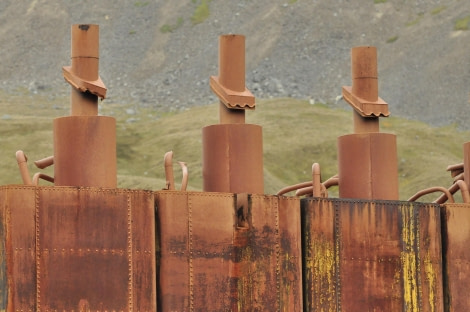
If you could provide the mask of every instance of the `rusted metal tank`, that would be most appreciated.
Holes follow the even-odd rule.
[[[262,131],[260,126],[245,124],[245,111],[255,108],[254,97],[245,86],[244,36],[226,35],[220,37],[219,76],[210,78],[211,89],[220,99],[220,124],[203,128],[203,192],[187,191],[188,168],[182,161],[183,179],[180,190],[176,192],[172,167],[172,152],[165,154],[166,186],[160,191],[116,189],[115,120],[97,115],[97,99],[105,97],[106,89],[98,74],[98,25],[72,25],[72,65],[63,69],[64,78],[72,85],[71,115],[54,120],[54,156],[35,162],[39,168],[55,164],[53,187],[37,187],[38,174],[31,179],[27,167],[27,158],[21,150],[16,157],[24,185],[0,185],[0,311],[290,311],[391,311],[469,311],[470,304],[465,291],[470,285],[469,270],[470,254],[466,245],[470,238],[470,206],[469,179],[470,143],[464,144],[464,163],[449,167],[454,181],[450,188],[434,187],[419,192],[408,201],[399,201],[395,135],[379,133],[379,118],[388,116],[388,105],[378,96],[376,48],[359,46],[351,51],[353,86],[343,88],[343,96],[353,108],[354,133],[338,138],[339,173],[322,183],[319,164],[312,165],[312,181],[285,188],[276,195],[263,195]],[[434,203],[415,203],[421,195],[436,191],[444,192]],[[328,186],[340,184],[340,198],[328,198]],[[453,195],[460,189],[464,203],[455,203]],[[296,196],[288,197],[282,194],[297,189]]]

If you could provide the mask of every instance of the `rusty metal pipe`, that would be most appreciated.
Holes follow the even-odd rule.
[[[463,163],[464,163],[463,167],[464,179],[463,179],[469,188],[470,188],[470,142],[467,142],[463,144]]]
[[[450,191],[446,188],[436,186],[438,187],[433,187],[422,190],[418,192],[409,198],[408,201],[413,202],[425,195],[430,194],[436,192],[442,192],[451,203],[454,203],[454,199]],[[433,202],[436,202],[437,204],[437,200]]]
[[[351,49],[352,69],[352,93],[362,99],[373,102],[378,101],[378,81],[377,58],[377,51],[376,47],[371,47],[355,47]],[[354,111],[354,133],[375,132],[379,132],[379,122],[378,117],[374,116],[364,118]]]
[[[377,51],[375,47],[356,47],[351,50],[352,87],[343,87],[343,97],[353,108],[354,134],[338,137],[339,196],[343,198],[352,198],[398,200],[398,177],[396,135],[379,132],[379,117],[389,117],[388,104],[378,97]]]
[[[338,186],[339,184],[339,180],[338,175],[335,175],[323,182],[323,184],[325,187],[327,189],[332,186]]]
[[[458,163],[460,164],[449,165],[446,170],[451,172],[451,177],[455,178],[455,180],[457,180],[457,176],[463,173],[464,171],[464,163]]]
[[[461,179],[462,180],[456,180],[454,184],[448,189],[449,193],[453,195],[454,194],[460,189],[461,191],[462,196],[462,200],[466,203],[470,202],[470,196],[467,184]],[[440,204],[441,204],[445,203],[448,198],[447,194],[443,193],[445,194],[442,195],[433,202]]]
[[[219,45],[219,81],[221,85],[228,89],[238,92],[243,92],[245,89],[245,37],[240,35],[225,35],[220,36]],[[221,124],[228,123],[245,123],[245,110],[238,110],[228,109],[225,104],[221,102],[220,105],[219,116]]]
[[[187,166],[185,162],[178,162],[180,165],[182,169],[182,176],[181,191],[186,191],[188,183],[188,177],[189,175]]]
[[[33,163],[35,164],[37,168],[42,169],[46,168],[54,164],[54,156],[50,156],[36,161]]]
[[[72,85],[71,102],[71,116],[56,118],[54,122],[54,180],[56,186],[86,186],[115,188],[117,184],[116,137],[116,122],[114,118],[103,116],[97,116],[97,97],[105,98],[106,88],[98,75],[99,49],[99,25],[90,25],[81,24],[72,26],[71,33],[71,57],[72,65],[63,67],[64,79]]]
[[[203,190],[209,192],[226,192],[259,194],[264,192],[263,166],[262,129],[259,125],[245,124],[244,109],[254,109],[255,103],[254,97],[245,86],[245,37],[240,35],[222,35],[219,42],[219,76],[210,76],[210,89],[220,98],[220,124],[204,127],[202,136],[203,154]]]
[[[312,182],[310,181],[306,181],[308,182],[304,182],[297,184],[285,187],[280,190],[276,193],[277,196],[281,196],[287,193],[303,188],[312,186]]]
[[[231,34],[220,36],[219,43],[219,75],[210,77],[210,84],[211,90],[220,98],[219,113],[220,124],[245,124],[245,109],[254,109],[255,102],[253,94],[245,87],[245,37],[241,35],[235,35]]]
[[[71,29],[71,72],[79,78],[88,81],[96,81],[99,77],[98,73],[99,69],[99,25],[73,25]],[[98,96],[90,92],[83,92],[72,85],[71,94],[71,115],[90,115],[94,116],[98,115]]]
[[[462,180],[457,180],[456,183],[459,187],[462,195],[462,199],[464,203],[469,203],[470,201],[470,196],[468,187],[466,183]]]
[[[320,166],[318,163],[314,163],[312,166],[312,181],[313,191],[312,195],[315,197],[321,197],[321,173]]]
[[[306,195],[308,197],[320,197],[324,198],[328,197],[328,193],[324,185],[322,184],[320,184],[320,190],[319,195],[313,195],[314,189],[313,185],[305,188],[298,189],[295,194],[295,196],[304,196]]]
[[[23,183],[26,185],[31,185],[32,183],[31,179],[27,165],[27,158],[23,151],[19,150],[16,153],[16,158],[20,172],[22,179]]]
[[[173,166],[172,161],[173,153],[174,152],[170,151],[164,154],[164,165],[166,181],[166,185],[165,189],[169,190],[173,190],[175,189],[174,180]]]
[[[463,172],[462,172],[458,174],[453,176],[453,181],[455,182],[459,180],[464,180],[465,173]]]
[[[325,182],[321,183],[321,196],[318,197],[321,197],[328,198],[328,188],[339,185],[339,179],[336,175],[326,180]],[[298,196],[308,195],[312,195],[313,191],[313,186],[311,185],[309,186],[304,188],[300,188],[296,191],[295,195]]]
[[[377,57],[377,51],[376,47],[368,46],[361,47],[355,47],[351,49],[351,53],[352,65],[351,70],[353,82],[352,83],[352,92],[359,97],[368,101],[377,101],[378,97],[378,80]]]
[[[42,173],[35,173],[33,177],[32,184],[37,186],[39,183],[39,179],[42,179],[52,183],[54,183],[54,178]]]
[[[434,202],[439,204],[443,204],[444,203],[448,200],[448,197],[445,193],[443,194],[437,198]],[[448,189],[448,190],[451,195],[455,194],[458,190],[459,189],[459,185],[457,183],[453,183]]]

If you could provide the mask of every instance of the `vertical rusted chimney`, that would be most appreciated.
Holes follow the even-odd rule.
[[[117,184],[116,153],[116,123],[114,118],[102,116],[98,116],[98,97],[105,99],[106,89],[98,74],[99,64],[99,25],[78,25],[72,25],[71,34],[71,66],[63,67],[63,74],[66,81],[71,84],[71,116],[56,118],[54,122],[54,172],[55,186],[87,186],[116,188]]]
[[[354,134],[345,135],[338,138],[339,195],[343,198],[352,198],[398,200],[398,176],[396,138],[394,134],[379,133],[379,117],[389,117],[388,105],[378,95],[377,52],[375,47],[354,47],[351,52],[352,60],[352,73],[353,83],[352,87],[343,87],[343,98],[354,108]]]
[[[219,42],[219,76],[212,76],[210,80],[210,86],[212,90],[220,99],[220,124],[203,127],[203,191],[209,191],[240,193],[264,193],[263,164],[262,129],[259,125],[245,124],[245,110],[255,108],[255,99],[251,92],[245,87],[245,37],[240,35],[222,35]]]

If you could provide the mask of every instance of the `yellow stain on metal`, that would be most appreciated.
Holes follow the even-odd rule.
[[[416,221],[413,217],[413,206],[402,205],[400,208],[402,220],[402,237],[403,249],[401,253],[401,258],[403,274],[403,284],[405,308],[407,312],[419,312],[419,307],[418,297],[419,295],[417,277],[416,251],[414,247],[416,240]]]
[[[428,299],[430,308],[430,312],[435,312],[436,304],[436,273],[432,264],[430,255],[428,250],[424,258],[424,266],[425,280],[428,285],[429,293],[429,297]]]
[[[335,265],[336,258],[334,246],[332,242],[321,236],[319,239],[311,240],[312,245],[308,247],[313,251],[314,256],[313,259],[307,259],[306,268],[312,272],[313,272],[314,288],[314,293],[319,294],[319,298],[315,298],[315,302],[311,303],[316,306],[323,307],[327,306],[328,307],[326,311],[336,311],[336,291],[335,286],[336,282]]]

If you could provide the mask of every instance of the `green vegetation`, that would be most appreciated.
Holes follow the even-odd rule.
[[[396,41],[398,38],[398,36],[395,36],[388,38],[386,42],[388,43],[392,43]]]
[[[209,8],[209,4],[211,0],[200,0],[199,4],[196,8],[191,18],[192,23],[195,25],[203,22],[209,17],[210,13]],[[193,3],[196,3],[196,0],[192,0]]]
[[[148,5],[149,3],[148,1],[142,2],[143,1],[138,1],[133,4],[137,7],[144,7]]]
[[[176,23],[172,25],[164,24],[160,29],[161,32],[164,33],[172,32],[174,31],[183,25],[184,21],[182,17],[179,17]]]
[[[186,161],[189,169],[189,189],[202,190],[202,156],[201,129],[205,126],[218,123],[218,105],[196,107],[177,113],[161,112],[149,109],[137,109],[137,113],[131,117],[125,113],[126,107],[113,103],[107,104],[106,100],[100,103],[102,115],[113,116],[117,121],[118,184],[120,188],[159,190],[165,186],[163,154],[173,149],[175,179],[178,187],[181,180],[181,171],[176,161]],[[321,166],[323,181],[337,173],[337,140],[339,136],[352,133],[353,125],[351,111],[332,109],[326,105],[310,104],[306,101],[289,99],[258,100],[256,110],[247,112],[245,122],[262,125],[263,129],[265,192],[271,194],[288,185],[310,180],[312,162],[318,162]],[[423,123],[392,117],[381,119],[381,132],[397,134],[400,193],[400,199],[406,199],[418,191],[433,186],[450,186],[452,179],[446,169],[448,165],[462,163],[462,145],[470,136],[470,132],[459,132],[454,125],[435,129]],[[29,167],[31,174],[40,171],[53,176],[53,169],[41,170],[35,168],[32,162],[53,154],[53,118],[69,115],[69,98],[53,99],[25,94],[12,95],[0,93],[0,105],[2,112],[0,119],[0,143],[2,147],[0,155],[0,185],[22,183],[14,155],[21,148],[29,158]],[[329,189],[330,196],[337,197],[337,189]],[[434,194],[428,201],[435,199],[439,194]],[[48,182],[41,181],[42,186]]]
[[[374,4],[386,3],[388,1],[386,0],[374,0]]]
[[[407,27],[413,26],[419,23],[421,20],[424,14],[423,13],[419,13],[417,18],[407,23],[406,24]]]
[[[455,30],[468,30],[469,28],[470,19],[470,15],[468,15],[464,17],[460,19],[459,19],[455,22],[454,29]]]
[[[448,7],[444,6],[441,6],[439,7],[438,7],[432,10],[431,13],[432,15],[436,15],[440,13]]]

